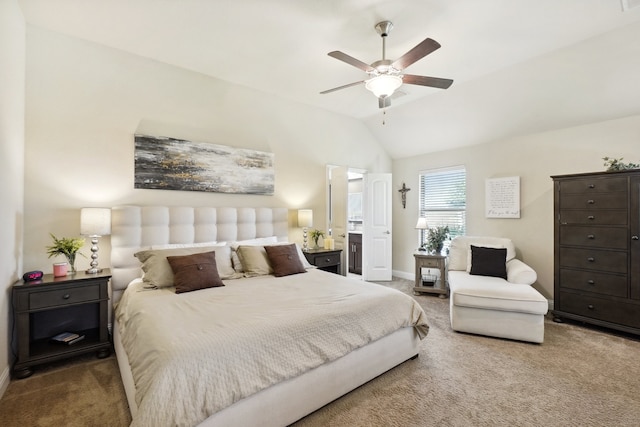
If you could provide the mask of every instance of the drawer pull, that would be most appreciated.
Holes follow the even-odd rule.
[[[591,199],[587,201],[587,204],[595,204],[595,201]]]
[[[63,300],[64,299],[66,300],[70,298],[70,294],[64,294],[63,296]]]
[[[590,184],[589,183],[588,188],[592,189],[595,188],[595,184]]]
[[[630,238],[633,240],[639,240],[639,236],[635,235]]]
[[[595,216],[591,215],[590,215],[586,218],[589,220],[594,220],[595,218]]]
[[[330,260],[332,259],[328,258],[324,261],[328,263],[332,261]]]
[[[595,307],[592,305],[590,304],[586,307],[590,310],[594,310]]]
[[[586,236],[588,237],[587,238],[591,240],[595,239],[595,235],[591,234]]]
[[[589,280],[586,282],[590,285],[591,285],[595,284],[594,280]]]
[[[595,260],[596,259],[592,257],[588,257],[587,260],[589,262],[594,262]]]

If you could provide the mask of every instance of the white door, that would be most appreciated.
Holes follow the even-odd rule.
[[[348,247],[347,219],[348,187],[348,171],[347,167],[339,166],[327,166],[328,200],[327,206],[328,208],[327,217],[328,219],[327,230],[331,230],[332,236],[335,240],[335,249],[342,249],[341,268],[341,274],[345,276],[347,271],[348,252],[344,249]]]
[[[392,194],[392,174],[384,174],[370,173],[364,175],[363,210],[363,279],[374,281],[392,281],[392,208],[391,204]]]

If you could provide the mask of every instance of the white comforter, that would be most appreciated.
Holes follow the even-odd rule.
[[[129,359],[136,388],[137,414],[131,426],[190,426],[198,424],[212,414],[256,392],[333,360],[403,327],[414,326],[422,339],[428,332],[424,311],[412,298],[396,290],[316,270],[310,270],[306,273],[278,278],[270,276],[225,281],[226,286],[176,295],[173,289],[144,290],[140,281],[131,284],[115,310],[123,344]]]

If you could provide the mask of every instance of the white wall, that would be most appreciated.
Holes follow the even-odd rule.
[[[24,172],[24,133],[25,53],[25,22],[16,0],[0,0],[0,181],[2,185],[0,209],[0,240],[1,244],[0,269],[0,317],[0,397],[4,392],[9,382],[10,366],[13,360],[10,348],[11,332],[9,326],[11,322],[11,286],[22,273],[22,267]]]
[[[513,240],[518,250],[519,257],[532,266],[538,273],[537,287],[548,299],[553,297],[553,188],[552,175],[600,171],[605,170],[603,157],[624,158],[625,162],[640,163],[640,115],[625,118],[503,140],[488,144],[395,160],[393,164],[393,176],[394,188],[400,188],[404,181],[412,190],[407,195],[407,209],[402,209],[399,193],[395,195],[393,218],[394,226],[393,266],[397,275],[413,278],[414,264],[412,255],[418,244],[418,232],[414,229],[418,215],[418,175],[420,171],[455,165],[465,165],[467,173],[467,235],[487,235],[508,237]],[[485,219],[485,179],[519,175],[521,188],[521,219]]]
[[[108,206],[124,204],[145,204],[236,206],[280,206],[295,209],[302,207],[314,209],[314,227],[324,228],[325,164],[334,164],[366,169],[373,172],[391,172],[391,160],[361,122],[322,110],[291,102],[199,74],[91,43],[33,27],[27,27],[27,70],[26,163],[37,167],[28,167],[25,178],[25,269],[40,269],[50,273],[52,260],[47,259],[44,247],[50,243],[49,233],[70,238],[79,234],[79,208],[86,206]],[[275,196],[262,196],[134,189],[134,133],[174,137],[271,152],[275,155]],[[102,238],[100,265],[108,265],[109,239]],[[89,259],[80,257],[76,268],[87,268]],[[292,239],[301,241],[301,231],[294,229]],[[88,244],[82,251],[88,255]]]

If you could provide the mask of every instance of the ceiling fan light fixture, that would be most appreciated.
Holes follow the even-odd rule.
[[[382,74],[384,75],[379,75],[368,80],[367,80],[365,85],[366,89],[374,93],[375,96],[379,98],[383,96],[387,97],[392,95],[396,89],[398,89],[402,84],[402,78],[398,76],[394,75]]]

